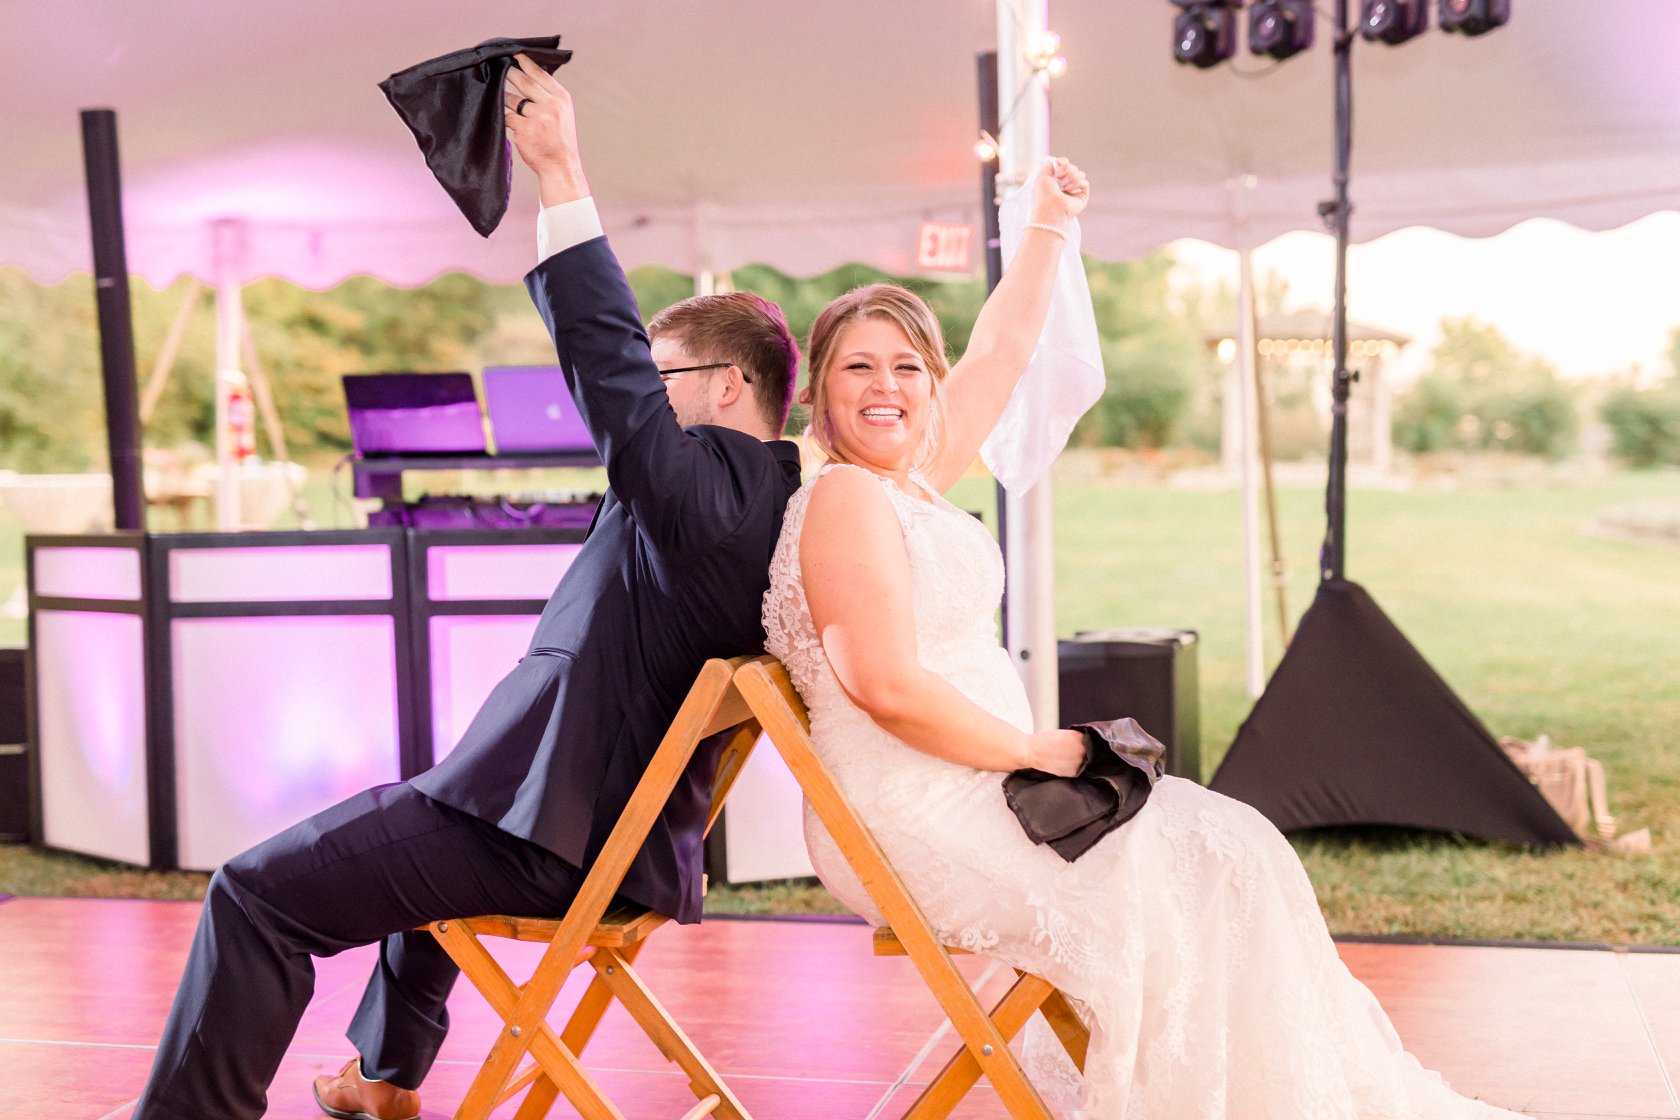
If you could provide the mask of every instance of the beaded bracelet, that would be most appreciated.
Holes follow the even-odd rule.
[[[1037,229],[1052,233],[1061,238],[1064,242],[1068,240],[1068,233],[1061,227],[1045,223],[1028,223],[1023,226],[1023,229]]]

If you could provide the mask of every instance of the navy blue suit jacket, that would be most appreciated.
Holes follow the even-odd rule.
[[[567,383],[606,465],[610,485],[590,535],[545,607],[526,657],[499,683],[446,760],[411,781],[422,793],[526,838],[584,869],[595,859],[705,660],[762,651],[761,602],[788,498],[799,486],[799,455],[794,443],[762,441],[720,425],[679,426],[657,374],[632,293],[604,237],[552,255],[526,277],[527,288],[550,329]],[[700,918],[702,832],[710,796],[717,744],[697,753],[628,873],[620,893],[683,923]]]

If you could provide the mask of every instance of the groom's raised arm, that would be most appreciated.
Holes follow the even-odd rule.
[[[550,332],[568,388],[606,466],[612,491],[629,506],[638,523],[665,543],[702,543],[708,532],[733,529],[728,510],[714,508],[733,488],[706,487],[713,501],[698,504],[691,499],[716,459],[716,449],[682,429],[661,381],[631,288],[604,235],[579,158],[570,94],[548,74],[519,57],[520,70],[510,75],[505,105],[510,135],[523,160],[536,172],[543,205],[538,234],[540,263],[525,279],[527,289]],[[690,512],[705,508],[707,525],[696,526]]]
[[[705,472],[710,449],[681,428],[659,377],[633,295],[605,237],[596,237],[550,255],[525,277],[526,288],[550,332],[567,385],[607,469],[610,485],[646,529],[674,537],[685,504],[682,499],[696,474]]]

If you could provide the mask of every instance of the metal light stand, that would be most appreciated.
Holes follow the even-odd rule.
[[[1353,35],[1349,27],[1349,0],[1336,0],[1336,22],[1334,44],[1335,108],[1334,198],[1319,205],[1319,214],[1326,219],[1336,239],[1332,340],[1333,366],[1331,435],[1326,497],[1327,531],[1320,553],[1320,582],[1342,579],[1345,557],[1346,483],[1348,452],[1348,409],[1351,385],[1357,376],[1347,368],[1347,330],[1346,270],[1351,206],[1348,193],[1352,142],[1352,107],[1351,62]]]
[[[1349,0],[1336,0],[1335,57],[1335,197],[1318,208],[1336,236],[1331,444],[1326,497],[1327,531],[1321,552],[1319,589],[1277,668],[1208,785],[1256,808],[1282,830],[1339,825],[1395,825],[1507,840],[1536,846],[1577,845],[1581,842],[1536,789],[1512,766],[1489,731],[1416,650],[1363,588],[1344,579],[1348,402],[1354,375],[1347,367],[1346,264],[1351,207],[1348,195],[1352,127]]]

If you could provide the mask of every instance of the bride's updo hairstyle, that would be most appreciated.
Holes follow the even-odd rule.
[[[919,469],[934,460],[942,446],[945,426],[944,380],[950,369],[940,324],[928,305],[915,293],[895,284],[877,283],[854,289],[830,302],[814,321],[807,348],[809,379],[800,401],[811,408],[807,439],[832,461],[850,461],[833,444],[833,427],[828,413],[827,382],[839,338],[847,326],[862,319],[875,318],[891,321],[903,331],[931,374],[928,424],[914,466]]]

